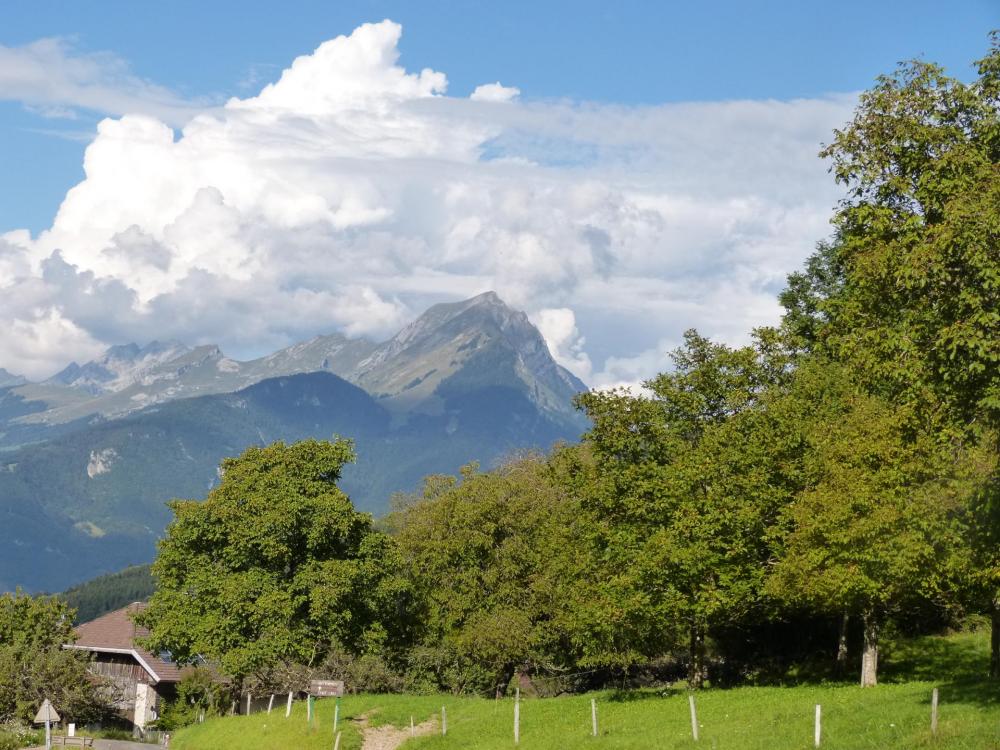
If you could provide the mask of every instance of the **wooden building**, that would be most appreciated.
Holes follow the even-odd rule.
[[[138,646],[136,639],[148,635],[148,631],[136,625],[130,617],[145,608],[144,603],[135,603],[78,626],[75,630],[77,640],[64,648],[88,651],[94,655],[90,668],[91,672],[114,683],[118,699],[117,706],[123,717],[141,729],[156,719],[159,705],[162,700],[172,697],[180,677],[180,668],[165,654],[155,655]]]

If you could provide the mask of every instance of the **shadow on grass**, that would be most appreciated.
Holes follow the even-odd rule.
[[[684,690],[672,687],[657,689],[639,689],[615,690],[609,693],[606,700],[610,702],[621,703],[628,703],[652,700],[661,700],[667,697],[671,697],[682,694]]]
[[[980,632],[972,632],[946,638],[929,636],[895,641],[886,644],[882,655],[884,680],[888,682],[924,681],[941,683],[948,682],[963,683],[979,682],[986,676],[989,667],[988,634]]]
[[[1000,682],[987,678],[989,666],[988,633],[983,630],[944,638],[931,636],[893,641],[887,644],[884,652],[885,666],[880,677],[886,683],[902,683],[912,681],[922,681],[940,685],[940,701],[992,707],[1000,705]]]
[[[985,679],[975,681],[959,681],[943,684],[940,688],[940,700],[945,703],[949,702],[971,704],[988,707],[1000,707],[1000,681]]]

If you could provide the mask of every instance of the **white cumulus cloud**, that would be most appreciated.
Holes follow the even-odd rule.
[[[517,98],[521,92],[517,87],[509,87],[503,86],[500,82],[478,85],[469,98],[475,101],[500,102],[508,102]]]
[[[538,311],[531,319],[546,341],[554,358],[559,363],[585,382],[591,380],[592,370],[592,363],[584,348],[586,341],[579,331],[576,325],[574,312],[568,308],[547,308]]]
[[[135,78],[115,57],[81,57],[88,70],[74,74],[71,49],[47,40],[22,48],[1,48],[0,96],[51,109],[85,107],[107,112],[84,156],[85,178],[68,192],[50,228],[35,236],[19,230],[0,236],[0,324],[8,333],[0,350],[0,366],[38,378],[109,343],[170,338],[221,345],[232,357],[254,356],[331,329],[377,338],[389,335],[427,306],[492,289],[533,317],[558,360],[588,383],[636,382],[663,366],[662,348],[691,326],[734,344],[745,340],[752,327],[777,320],[775,293],[819,239],[828,234],[827,217],[838,195],[815,151],[849,115],[854,99],[845,95],[812,100],[715,102],[635,107],[524,100],[513,87],[487,83],[467,98],[449,97],[444,72],[408,70],[399,62],[400,25],[385,21],[362,26],[300,57],[257,94],[196,112],[164,90]]]

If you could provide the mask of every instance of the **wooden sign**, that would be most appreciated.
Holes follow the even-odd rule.
[[[48,699],[45,699],[34,720],[34,723],[58,722],[60,721],[60,717]]]
[[[344,695],[345,685],[344,681],[316,680],[312,680],[309,686],[309,693],[316,697],[340,697]]]

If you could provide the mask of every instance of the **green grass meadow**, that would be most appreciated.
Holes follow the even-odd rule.
[[[704,690],[696,694],[700,739],[692,740],[687,692],[682,689],[611,692],[521,701],[521,749],[562,750],[569,748],[711,748],[715,750],[792,750],[812,748],[815,706],[822,705],[822,747],[834,750],[909,750],[913,748],[939,748],[943,750],[1000,750],[1000,685],[978,678],[985,668],[987,633],[974,633],[947,638],[916,639],[885,649],[894,661],[886,664],[884,683],[866,690],[851,684],[808,685]],[[442,705],[447,709],[448,733],[413,738],[402,745],[407,750],[495,749],[513,747],[513,701],[451,696],[359,695],[344,697],[341,706],[342,749],[361,748],[361,735],[353,720],[365,713],[373,725],[387,723],[408,728],[411,715],[417,723],[432,717],[439,720]],[[295,704],[291,718],[285,720],[283,703],[270,715],[219,718],[178,732],[170,745],[177,750],[271,750],[332,748],[334,701],[329,699],[316,702],[317,724],[308,728],[304,703]],[[939,687],[940,701],[937,737],[930,733],[930,701],[933,687]],[[597,702],[599,736],[591,736],[591,698]]]

